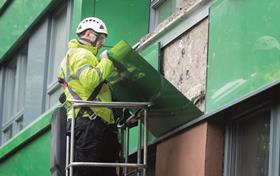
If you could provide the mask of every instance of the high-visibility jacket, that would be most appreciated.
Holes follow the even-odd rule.
[[[70,88],[83,100],[87,100],[97,86],[109,76],[113,70],[113,66],[112,61],[106,58],[102,58],[99,62],[99,59],[95,56],[97,51],[95,47],[80,44],[78,40],[74,39],[67,44],[69,48],[64,58],[61,63],[60,68],[59,77],[65,80]],[[111,109],[104,107],[97,107],[91,108],[95,113],[95,114],[101,117],[105,121],[109,123],[114,123],[114,119],[113,114]],[[96,98],[97,101],[107,102],[111,102],[112,100],[110,89],[107,84],[104,83]],[[67,108],[67,117],[68,119],[72,117],[73,111],[70,104]],[[66,88],[64,89],[67,99],[75,99],[69,91],[70,90]],[[86,111],[82,116],[87,118],[90,116]],[[80,109],[79,107],[75,111],[75,117],[76,117]]]

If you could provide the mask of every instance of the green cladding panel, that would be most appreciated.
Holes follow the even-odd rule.
[[[0,62],[4,55],[22,35],[27,29],[41,13],[46,7],[50,4],[51,0],[29,1],[31,0],[15,0],[17,1],[13,1],[9,4],[7,8],[6,7],[2,13],[1,11],[0,24],[0,33],[1,31],[0,39],[1,43],[0,52]]]
[[[280,24],[279,20],[280,12],[280,0],[257,0],[253,1],[235,0],[219,0],[211,7],[210,14],[210,28],[209,43],[207,92],[206,107],[208,112],[214,111],[218,108],[230,103],[263,86],[271,82],[280,78]]]
[[[7,1],[8,0],[0,0],[0,11],[3,6]]]
[[[41,135],[34,140],[33,139],[31,143],[26,144],[24,147],[10,155],[9,157],[5,159],[0,161],[0,176],[50,176],[50,138],[51,140],[50,134],[51,136],[50,131],[47,131],[47,132]]]
[[[72,12],[71,29],[71,38],[77,38],[76,31],[77,27],[81,20],[87,17],[94,16],[95,16],[95,0],[73,0],[72,5]]]
[[[119,40],[124,39],[131,45],[135,44],[141,37],[148,33],[149,15],[149,8],[150,0],[96,0],[95,6],[95,15],[100,18],[105,22],[108,29],[109,35],[107,40],[105,44],[111,46],[119,41]]]
[[[150,0],[120,0],[122,1],[116,0],[75,0],[73,3],[73,13],[71,29],[71,38],[76,38],[77,37],[75,33],[77,27],[80,21],[84,18],[90,16],[96,16],[104,21],[108,29],[109,34],[108,38],[105,43],[105,45],[110,47],[121,39],[125,39],[128,43],[132,45],[136,43],[143,36],[148,33],[149,15],[149,8]]]
[[[49,129],[50,122],[53,112],[57,106],[53,106],[53,107],[39,117],[39,118],[9,141],[0,147],[0,176],[33,176],[37,175],[48,176],[50,175],[50,153],[51,147],[50,143],[51,137],[51,133]]]
[[[154,69],[158,70],[159,65],[158,61],[159,63],[159,52],[160,48],[159,43],[155,43],[150,46],[146,48],[146,49],[139,53]]]
[[[159,43],[155,43],[153,44],[152,44],[144,50],[138,53],[155,69],[158,70],[159,48]],[[136,151],[138,146],[137,147],[138,141],[138,127],[133,127],[135,128],[130,129],[130,136],[129,151],[132,153]],[[148,144],[152,143],[156,138],[155,137],[148,129]]]
[[[111,59],[112,59],[117,70],[109,79],[114,95],[119,101],[144,102],[151,102],[152,104],[148,112],[149,126],[149,130],[157,137],[176,127],[185,123],[201,115],[201,112],[189,100],[161,75],[146,61],[125,42],[121,41],[108,52]]]

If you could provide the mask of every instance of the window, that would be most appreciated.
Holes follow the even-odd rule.
[[[254,176],[258,175],[260,176],[264,176],[268,175],[269,146],[270,117],[270,112],[261,112],[248,119],[242,119],[237,122],[236,127],[236,135],[237,133],[236,140],[236,175],[241,176]]]
[[[156,13],[156,24],[158,24],[164,20],[168,17],[175,11],[176,11],[176,0],[166,0],[157,8]]]
[[[51,29],[49,53],[48,78],[48,84],[47,91],[48,93],[47,98],[48,102],[46,108],[50,107],[56,103],[58,102],[58,98],[61,92],[62,92],[62,88],[58,85],[57,81],[57,77],[59,72],[60,63],[65,55],[66,51],[67,42],[68,38],[67,34],[68,34],[67,30],[69,30],[69,24],[68,26],[66,21],[67,13],[67,9],[65,5],[55,13],[54,13],[51,19]]]
[[[27,49],[23,49],[19,54],[8,63],[1,67],[2,83],[3,83],[2,88],[3,93],[1,97],[2,105],[2,115],[1,113],[2,119],[2,133],[3,135],[2,142],[6,142],[8,140],[18,132],[23,129],[22,123],[24,116],[24,106],[26,74],[27,60]]]
[[[277,155],[279,148],[279,134],[278,129],[280,124],[274,122],[279,122],[279,114],[274,112],[279,110],[277,109],[264,108],[250,114],[234,120],[229,123],[227,127],[225,145],[225,164],[224,175],[231,176],[270,176],[279,174],[276,166],[279,164],[279,155]],[[276,142],[278,145],[271,145]]]
[[[191,18],[192,14],[194,14],[199,15],[194,12],[197,11],[204,11],[205,9],[200,7],[205,7],[211,5],[207,3],[213,0],[201,0],[197,1],[193,0],[151,0],[150,13],[150,26],[149,30],[150,32],[154,31],[159,24],[162,24],[160,28],[164,27],[169,23],[175,19],[179,16],[188,12],[190,12],[190,9],[194,9],[191,13],[187,18]],[[165,20],[169,17],[172,16],[173,14],[173,17],[168,20]],[[177,12],[181,10],[181,12]],[[201,14],[200,17],[201,19]]]
[[[15,54],[5,63],[1,63],[0,68],[0,140],[0,144],[4,143],[21,131],[26,126],[31,123],[51,106],[58,102],[58,97],[62,91],[60,87],[56,82],[57,80],[58,70],[60,62],[64,56],[66,51],[67,42],[69,35],[71,11],[67,11],[71,9],[71,5],[66,3],[61,3],[61,8],[54,10],[54,14],[52,16],[42,19],[33,31],[28,39],[28,45],[26,45],[20,50],[15,51]]]
[[[150,31],[153,31],[157,25],[173,13],[176,9],[176,0],[152,0],[151,4],[151,8],[150,25]]]
[[[151,5],[151,12],[150,27],[151,25],[150,31],[154,30],[156,26],[170,16],[176,11],[180,9],[184,6],[194,3],[195,2],[190,1],[178,0],[152,0]],[[185,4],[187,5],[184,5]]]

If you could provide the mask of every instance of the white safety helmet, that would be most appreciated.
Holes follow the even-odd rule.
[[[91,29],[96,32],[99,33],[106,34],[104,35],[108,36],[108,33],[107,28],[104,22],[98,18],[94,17],[88,17],[81,21],[76,30],[76,34],[79,34],[87,29]]]

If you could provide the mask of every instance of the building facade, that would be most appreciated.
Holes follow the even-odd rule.
[[[50,169],[51,137],[51,119],[55,110],[59,107],[58,98],[63,89],[56,83],[59,65],[67,49],[67,41],[75,37],[75,29],[81,19],[90,16],[100,17],[108,25],[109,35],[104,47],[111,47],[123,38],[132,46],[137,44],[137,51],[204,114],[177,127],[158,137],[149,137],[148,168],[148,175],[155,176],[257,176],[279,176],[280,154],[280,103],[278,94],[280,87],[279,83],[280,73],[280,32],[279,28],[280,2],[276,0],[237,1],[227,0],[132,0],[72,0],[10,1],[1,0],[0,5],[0,29],[1,33],[0,62],[0,176],[52,175]],[[132,130],[131,136],[136,138],[137,133]]]

